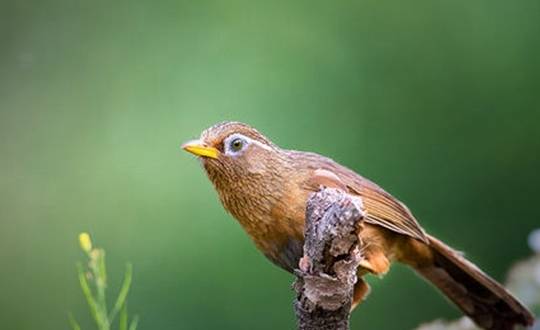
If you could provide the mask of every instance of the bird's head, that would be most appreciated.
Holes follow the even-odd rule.
[[[255,129],[245,124],[238,122],[224,122],[215,125],[203,131],[199,139],[190,141],[182,145],[183,149],[199,157],[210,179],[219,190],[232,188],[238,185],[260,184],[264,181],[273,179],[280,174],[283,164],[284,155],[283,151]]]
[[[187,142],[181,147],[186,151],[198,156],[210,180],[216,189],[223,206],[236,218],[267,257],[282,267],[290,271],[295,268],[302,253],[303,216],[305,211],[304,200],[307,199],[297,185],[295,179],[298,175],[297,167],[291,157],[291,152],[280,148],[252,127],[238,122],[222,122],[203,131],[199,139]],[[298,201],[290,196],[298,197]]]

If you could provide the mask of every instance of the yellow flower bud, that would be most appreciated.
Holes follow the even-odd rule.
[[[79,234],[79,242],[81,249],[87,253],[89,253],[92,249],[92,244],[91,239],[89,234],[85,232]]]

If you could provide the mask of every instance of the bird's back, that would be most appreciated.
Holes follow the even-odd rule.
[[[428,243],[425,232],[423,230],[407,207],[397,199],[376,184],[348,168],[328,158],[311,152],[290,151],[289,154],[294,163],[298,165],[298,171],[310,171],[314,173],[318,170],[323,170],[332,173],[340,182],[336,184],[346,187],[350,193],[361,196],[367,212],[366,222],[381,226],[394,232],[406,235],[421,241]],[[318,189],[316,179],[312,188]]]

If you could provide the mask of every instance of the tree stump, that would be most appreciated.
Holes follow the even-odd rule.
[[[316,330],[333,329],[344,330],[349,329],[349,319],[354,285],[357,280],[356,270],[362,258],[361,251],[361,242],[358,236],[365,213],[363,209],[362,200],[358,197],[352,196],[341,190],[330,188],[324,188],[317,192],[312,194],[307,202],[305,232],[304,254],[295,273],[297,277],[293,286],[297,294],[294,306],[299,330]]]

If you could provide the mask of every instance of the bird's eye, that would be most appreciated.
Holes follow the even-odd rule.
[[[243,148],[244,144],[244,142],[243,140],[239,138],[234,138],[230,143],[230,150],[234,152],[238,152],[239,151]]]

